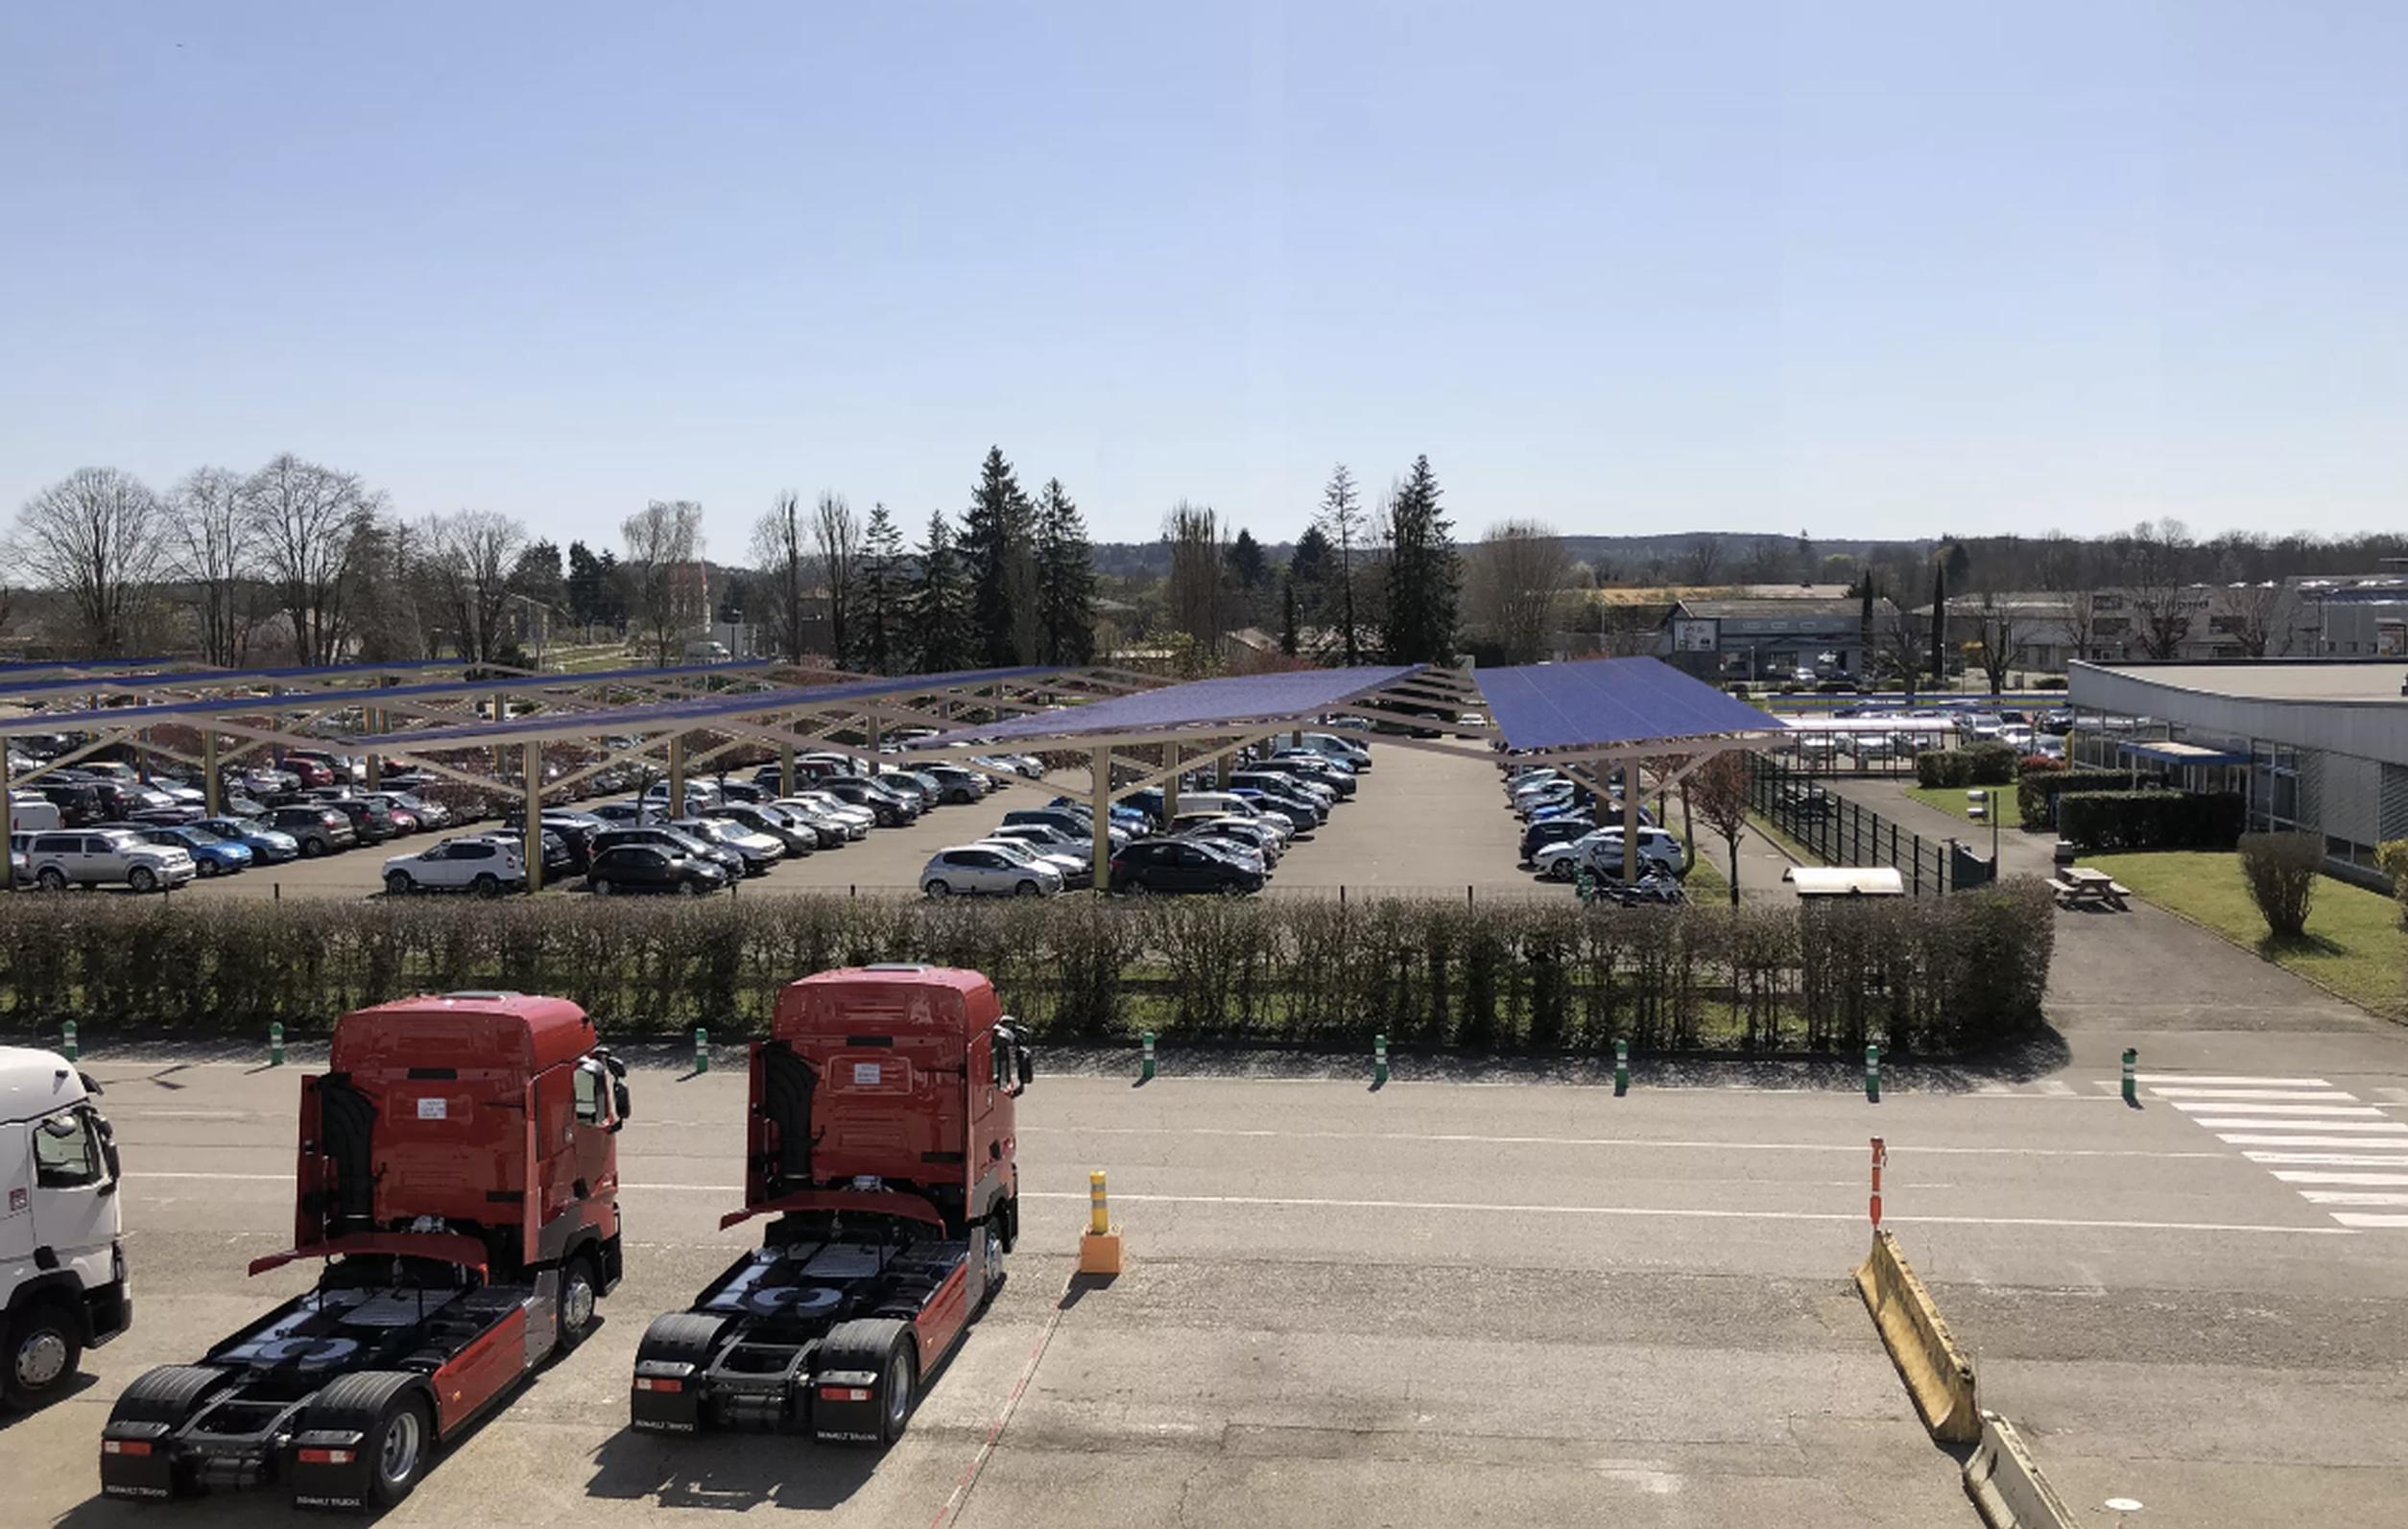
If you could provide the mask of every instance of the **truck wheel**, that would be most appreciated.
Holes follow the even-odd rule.
[[[1005,1281],[1004,1255],[1007,1244],[995,1226],[1002,1213],[999,1204],[987,1222],[974,1229],[968,1258],[968,1277],[978,1282],[978,1294],[972,1303],[973,1315],[983,1315],[992,1302]]]
[[[433,1419],[416,1376],[389,1372],[361,1372],[338,1377],[302,1410],[298,1431],[329,1430],[360,1433],[357,1463],[363,1477],[364,1495],[370,1507],[391,1507],[405,1499],[427,1469],[436,1445]]]
[[[74,1374],[82,1354],[82,1337],[72,1311],[55,1300],[37,1299],[9,1323],[6,1350],[7,1368],[0,1380],[8,1400],[21,1409],[39,1407],[62,1393]]]
[[[902,1435],[917,1401],[918,1371],[916,1348],[910,1326],[895,1318],[873,1318],[842,1322],[823,1338],[814,1363],[817,1374],[838,1371],[868,1372],[877,1376],[870,1402],[875,1409],[877,1439],[882,1445],[891,1445]]]
[[[570,1258],[562,1270],[557,1310],[557,1333],[556,1355],[564,1355],[574,1350],[593,1325],[598,1298],[598,1278],[591,1254],[582,1251]]]

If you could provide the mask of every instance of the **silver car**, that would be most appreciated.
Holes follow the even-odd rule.
[[[919,876],[920,889],[928,897],[983,894],[1032,896],[1057,894],[1064,889],[1061,872],[1050,866],[1027,863],[1010,853],[999,843],[963,846],[939,850],[927,863]]]

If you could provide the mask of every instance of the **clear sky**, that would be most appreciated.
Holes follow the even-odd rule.
[[[2408,5],[2305,0],[1850,5],[1130,3],[148,5],[12,5],[0,24],[1,514],[78,465],[114,463],[164,485],[202,463],[250,467],[283,448],[364,472],[407,514],[490,507],[557,538],[605,540],[649,496],[703,500],[715,556],[740,557],[750,522],[781,487],[887,501],[909,527],[962,505],[990,442],[1034,484],[1059,474],[1105,540],[1152,538],[1178,498],[1212,503],[1270,540],[1299,530],[1335,460],[1376,490],[1427,451],[1465,535],[1510,514],[1584,532],[1806,529],[1818,538],[2113,527],[2169,513],[2200,530],[2397,528],[2408,484]]]

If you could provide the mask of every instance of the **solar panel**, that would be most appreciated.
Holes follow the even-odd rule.
[[[1626,657],[1478,670],[1474,677],[1494,725],[1512,750],[1549,750],[1586,746],[1609,747],[1664,739],[1693,738],[1782,729],[1781,721],[1654,657]]]
[[[280,680],[319,679],[353,675],[365,676],[465,667],[461,661],[441,659],[322,667],[283,667],[242,670],[201,670],[186,672],[129,672],[90,673],[53,680],[32,681],[7,687],[3,693],[21,697],[56,692],[117,691],[132,684],[153,687],[178,684],[218,686],[232,683],[269,683]]]
[[[971,741],[1083,736],[1110,732],[1140,732],[1276,721],[1311,716],[1383,688],[1420,671],[1421,665],[1308,670],[1193,681],[960,729],[922,741],[930,747]]]

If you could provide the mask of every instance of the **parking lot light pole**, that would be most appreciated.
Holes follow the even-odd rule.
[[[684,816],[685,789],[685,766],[684,736],[681,732],[672,736],[669,747],[669,788],[665,818],[671,820]]]
[[[1099,896],[1109,891],[1110,842],[1109,838],[1110,752],[1109,746],[1090,752],[1091,867],[1091,887]]]
[[[1625,760],[1622,771],[1623,796],[1622,824],[1623,828],[1623,880],[1626,885],[1634,885],[1639,878],[1640,862],[1638,825],[1638,772],[1634,761]]]
[[[524,858],[527,887],[531,895],[539,892],[542,886],[542,829],[540,822],[541,779],[540,745],[532,740],[522,745],[524,779]]]
[[[780,745],[779,760],[781,773],[781,797],[790,798],[796,794],[795,769],[796,763],[796,752],[793,743]]]
[[[12,738],[0,735],[0,834],[8,834],[13,823],[13,809],[12,797],[10,750],[12,745]],[[13,891],[13,855],[0,855],[0,890]]]
[[[214,729],[203,729],[202,735],[203,764],[204,802],[209,816],[215,819],[221,812],[222,790],[218,761],[218,739]]]

